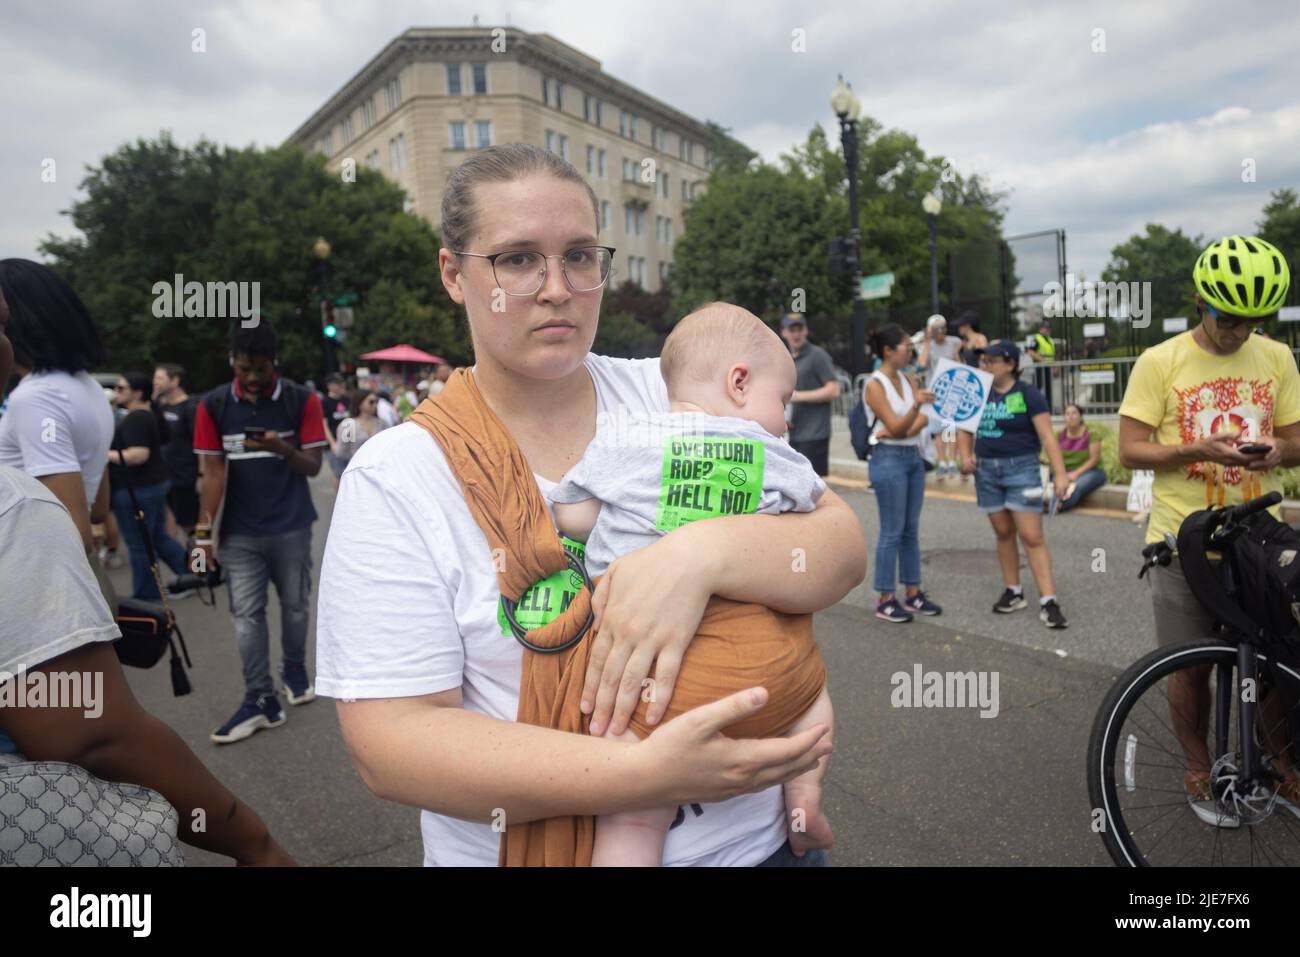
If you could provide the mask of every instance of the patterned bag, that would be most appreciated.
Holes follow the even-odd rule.
[[[32,762],[14,754],[0,754],[0,866],[184,866],[183,849],[177,836],[179,821],[178,813],[160,793],[142,786],[102,781],[78,766],[60,762]]]

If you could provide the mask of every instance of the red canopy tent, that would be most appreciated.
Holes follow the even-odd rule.
[[[404,362],[412,362],[433,365],[444,364],[446,360],[406,344],[401,344],[361,355],[360,359],[381,361]]]
[[[390,387],[399,380],[403,388],[410,384],[410,378],[403,364],[410,363],[421,365],[432,365],[445,364],[446,360],[406,344],[401,344],[361,355],[360,360],[372,360],[380,363],[379,374],[370,376],[370,383],[387,382]]]

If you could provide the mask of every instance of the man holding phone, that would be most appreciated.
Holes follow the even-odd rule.
[[[1160,542],[1167,532],[1176,535],[1187,515],[1210,506],[1233,506],[1281,488],[1275,469],[1300,465],[1300,374],[1287,346],[1250,333],[1285,304],[1290,278],[1286,258],[1272,245],[1255,237],[1227,236],[1211,244],[1198,258],[1193,274],[1200,325],[1145,351],[1135,364],[1120,409],[1119,458],[1125,468],[1154,470],[1153,501],[1146,542]],[[1187,799],[1197,817],[1207,823],[1235,827],[1216,812],[1209,786],[1209,755],[1205,737],[1210,705],[1208,666],[1172,676],[1169,689],[1173,726],[1185,751]],[[1213,636],[1213,623],[1190,589],[1176,557],[1171,565],[1151,570],[1156,640],[1158,647]],[[1300,803],[1300,787],[1290,780],[1282,791]]]
[[[234,380],[207,393],[197,409],[193,450],[204,458],[199,524],[195,528],[196,546],[203,549],[209,568],[218,560],[227,572],[230,605],[244,673],[245,699],[233,716],[210,736],[215,743],[233,743],[285,721],[271,676],[266,611],[268,582],[274,583],[280,603],[283,657],[282,676],[287,701],[297,706],[315,699],[305,662],[312,572],[311,527],[317,517],[306,480],[320,471],[323,448],[328,445],[320,400],[316,393],[276,375],[276,335],[264,317],[255,327],[234,326],[229,350]],[[220,536],[213,536],[215,517],[221,510]]]

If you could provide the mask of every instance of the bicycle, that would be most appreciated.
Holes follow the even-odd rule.
[[[1300,764],[1295,728],[1300,699],[1300,658],[1283,642],[1260,632],[1249,638],[1218,621],[1218,638],[1159,648],[1134,663],[1114,684],[1098,711],[1090,737],[1087,774],[1094,824],[1115,864],[1122,866],[1201,864],[1241,866],[1300,864],[1300,802],[1291,802],[1283,792],[1289,771]],[[1238,506],[1213,511],[1204,525],[1205,546],[1221,553],[1221,575],[1230,595],[1236,596],[1240,573],[1233,547],[1250,516],[1281,501],[1281,494],[1274,492]],[[1165,540],[1146,546],[1139,578],[1158,565],[1169,566],[1178,540],[1166,533]],[[1170,700],[1170,682],[1183,684],[1175,696],[1182,700],[1190,689],[1205,708],[1174,707]],[[1185,742],[1199,739],[1209,752],[1208,767],[1189,757]],[[1207,678],[1208,692],[1196,682]]]

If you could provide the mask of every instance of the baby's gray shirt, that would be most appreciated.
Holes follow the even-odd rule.
[[[603,504],[585,548],[588,574],[598,576],[619,556],[651,543],[671,529],[695,520],[727,514],[801,512],[812,511],[827,487],[804,456],[751,420],[689,412],[631,412],[624,408],[617,415],[598,423],[596,434],[584,455],[547,496],[554,503],[569,504],[595,498]]]

